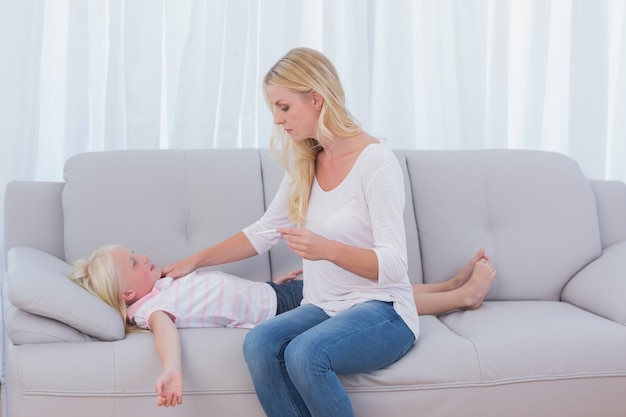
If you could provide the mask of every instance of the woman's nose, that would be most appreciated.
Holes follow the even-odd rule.
[[[274,115],[274,122],[276,125],[280,125],[284,123],[284,118],[277,112],[275,112]]]

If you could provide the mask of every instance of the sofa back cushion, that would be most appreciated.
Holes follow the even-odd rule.
[[[411,180],[422,258],[425,282],[439,282],[452,276],[480,247],[484,248],[497,270],[497,278],[487,299],[507,300],[522,299],[541,299],[558,300],[565,284],[574,274],[600,254],[601,248],[596,206],[591,185],[574,161],[562,155],[549,152],[514,150],[479,150],[475,151],[423,151],[407,152],[407,162]]]
[[[74,156],[66,162],[64,174],[66,183],[62,195],[66,260],[71,263],[88,255],[99,246],[112,243],[121,244],[138,253],[147,254],[156,265],[163,266],[181,259],[203,248],[221,241],[258,219],[264,213],[264,202],[261,163],[258,151],[242,149],[230,150],[130,150],[85,153]],[[270,278],[269,256],[265,255],[218,267],[226,272],[251,279],[264,281]]]

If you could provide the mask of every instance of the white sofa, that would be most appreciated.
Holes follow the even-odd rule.
[[[556,153],[516,150],[438,151],[398,150],[397,155],[406,174],[407,200],[405,218],[410,261],[409,272],[412,282],[434,282],[450,278],[480,247],[484,247],[499,275],[481,309],[420,318],[421,335],[409,354],[390,367],[366,374],[342,376],[358,417],[449,417],[580,416],[624,417],[626,412],[626,185],[620,182],[588,180],[573,160]],[[69,264],[103,244],[116,242],[148,255],[162,266],[225,238],[260,217],[277,187],[283,173],[266,150],[241,149],[237,150],[148,150],[101,152],[76,155],[66,162],[64,182],[11,182],[5,192],[5,237],[7,273],[3,285],[5,360],[3,395],[4,417],[133,416],[262,416],[240,349],[247,330],[235,329],[181,329],[185,382],[183,406],[169,409],[155,407],[154,381],[161,368],[150,332],[124,335],[121,321],[110,308],[65,279]],[[298,267],[300,261],[281,245],[267,254],[219,268],[253,280],[265,280]]]

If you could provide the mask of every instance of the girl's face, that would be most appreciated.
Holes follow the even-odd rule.
[[[298,93],[276,85],[268,84],[267,88],[267,92],[272,108],[274,123],[282,126],[295,142],[300,142],[310,138],[318,139],[317,125],[320,113],[321,106],[323,99],[319,94],[313,91],[304,94]]]
[[[125,248],[117,248],[111,252],[116,269],[119,273],[123,283],[123,289],[122,298],[127,302],[131,302],[149,293],[158,279],[162,277],[162,271],[149,261],[148,255],[137,255]]]

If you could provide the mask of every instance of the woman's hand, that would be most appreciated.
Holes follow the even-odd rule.
[[[276,228],[282,237],[291,251],[302,258],[309,260],[331,260],[332,248],[332,242],[320,235],[316,234],[305,228]]]
[[[167,277],[176,278],[181,277],[187,275],[192,272],[196,269],[196,264],[193,255],[174,263],[167,266],[162,269],[162,275]]]
[[[374,281],[378,281],[378,259],[374,250],[370,249],[354,247],[316,234],[305,228],[277,228],[277,230],[285,241],[290,250],[302,258],[307,260],[314,261],[323,260],[331,262],[340,267],[357,275],[369,280]]]

